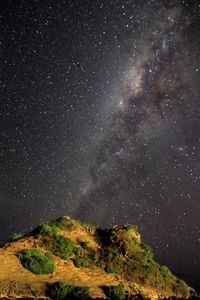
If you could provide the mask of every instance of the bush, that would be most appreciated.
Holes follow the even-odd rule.
[[[48,294],[52,299],[59,300],[63,299],[69,294],[70,290],[68,285],[66,285],[66,283],[62,281],[60,281],[53,284],[53,285],[49,287]]]
[[[71,292],[71,296],[77,299],[85,299],[89,298],[90,294],[90,288],[86,286],[72,286]]]
[[[91,258],[96,266],[98,266],[100,262],[100,257],[101,257],[100,253],[96,252],[94,252],[91,254]]]
[[[136,225],[126,224],[125,223],[124,228],[126,231],[132,230],[135,229],[133,230],[138,231],[138,226]]]
[[[106,265],[105,271],[108,273],[116,273],[115,267],[114,269],[112,266],[108,265],[107,267]]]
[[[82,226],[84,228],[92,235],[94,235],[96,231],[96,227],[90,224],[83,223]]]
[[[89,248],[89,242],[88,241],[85,241],[81,242],[81,247],[86,250],[90,249]]]
[[[69,218],[63,217],[65,218],[61,218],[56,221],[55,222],[59,229],[70,230],[72,230],[74,226],[73,222]]]
[[[98,265],[100,256],[99,252],[96,252],[94,251],[90,248],[89,247],[86,255],[85,251],[80,247],[76,247],[74,250],[75,258],[73,258],[73,262],[76,267],[79,268],[84,267],[82,268],[92,267],[96,265]]]
[[[46,274],[53,273],[55,270],[55,265],[51,257],[51,256],[44,252],[40,249],[32,248],[21,251],[17,254],[18,258],[19,258],[23,266],[30,271],[35,274]]]
[[[108,288],[107,295],[110,299],[121,300],[125,298],[126,294],[124,285],[122,283],[118,285],[109,286]]]
[[[15,241],[23,237],[24,236],[20,233],[14,233],[10,240],[13,241]]]
[[[70,230],[73,228],[73,224],[72,223],[69,219],[65,218],[61,218],[55,221],[52,221],[44,223],[40,225],[37,232],[38,232],[43,235],[43,234],[50,233],[57,234],[59,230],[59,229]]]
[[[119,251],[113,244],[112,246],[105,248],[103,254],[103,259],[107,267],[108,266],[110,266],[105,268],[106,272],[108,269],[108,272],[111,271],[111,267],[112,268],[114,272],[118,271],[122,268],[124,263],[123,256]]]
[[[182,297],[187,298],[191,295],[196,293],[195,292],[193,288],[188,288],[187,284],[182,280],[180,279],[175,279],[177,280],[173,283],[172,288],[172,290],[178,295],[182,295]]]
[[[73,260],[74,264],[77,268],[82,268],[80,267],[84,268],[87,268],[91,266],[92,264],[92,263],[88,257],[84,256],[81,256],[77,257]]]
[[[106,260],[108,261],[112,261],[118,257],[119,256],[119,252],[117,248],[116,247],[112,245],[112,246],[106,248],[104,254]]]
[[[74,253],[76,257],[80,257],[84,255],[84,252],[82,248],[80,247],[76,247],[73,252],[74,252]]]
[[[89,298],[90,291],[89,287],[85,286],[80,286],[68,285],[64,282],[63,281],[59,281],[50,286],[48,290],[48,294],[52,299],[57,300],[61,300],[67,298],[67,297],[75,299],[85,299]]]
[[[56,226],[56,224],[52,222],[46,222],[48,223],[43,223],[39,228],[39,233],[42,234],[51,233],[56,234],[59,230],[58,226]]]
[[[143,260],[145,264],[145,261],[148,263],[153,261],[154,257],[153,252],[151,248],[152,247],[150,247],[144,243],[141,244],[141,249],[143,253]]]
[[[74,220],[75,224],[79,226],[83,225],[81,224],[83,223],[79,220]]]
[[[160,269],[162,274],[164,278],[168,278],[168,277],[172,276],[172,274],[168,267],[166,266],[161,266]]]
[[[63,236],[56,236],[53,241],[52,246],[52,252],[56,255],[63,259],[69,259],[70,256],[72,256],[76,247],[74,243],[69,239]]]

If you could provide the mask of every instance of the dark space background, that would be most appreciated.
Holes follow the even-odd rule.
[[[15,232],[28,232],[45,220],[54,219],[63,215],[69,215],[105,228],[114,224],[125,223],[138,224],[144,240],[153,248],[156,258],[160,263],[168,265],[175,273],[180,274],[198,288],[200,284],[200,224],[199,185],[200,173],[199,169],[200,149],[200,75],[200,33],[200,1],[112,0],[26,1],[0,0],[0,77],[0,239],[3,244]]]

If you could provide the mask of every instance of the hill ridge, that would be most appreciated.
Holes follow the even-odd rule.
[[[68,297],[76,299],[96,298],[113,299],[149,299],[163,299],[169,297],[188,298],[195,292],[184,281],[174,276],[166,266],[161,266],[155,262],[151,248],[143,242],[136,225],[127,224],[121,225],[116,225],[111,228],[106,230],[98,229],[93,225],[82,223],[67,216],[65,216],[57,220],[44,223],[25,236],[15,234],[10,242],[0,249],[0,299],[7,298],[20,298],[49,299],[60,300]],[[62,296],[54,295],[53,289],[60,289],[58,293],[63,287],[64,298]],[[59,282],[62,286],[53,286]],[[83,295],[87,290],[87,295]]]

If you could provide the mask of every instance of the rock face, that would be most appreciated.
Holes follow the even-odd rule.
[[[65,216],[61,219],[43,224],[26,236],[15,235],[14,240],[0,249],[0,298],[19,298],[44,299],[51,298],[56,300],[67,299],[85,299],[98,298],[121,299],[162,299],[172,297],[187,299],[195,291],[183,281],[174,276],[166,266],[161,266],[154,261],[152,250],[147,245],[143,243],[135,225],[117,225],[108,230],[100,230],[91,225],[82,223]],[[56,291],[52,290],[56,287]]]

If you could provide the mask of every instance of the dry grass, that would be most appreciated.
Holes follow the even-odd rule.
[[[44,296],[45,298],[46,283],[53,283],[60,280],[64,280],[70,284],[86,285],[91,287],[92,297],[103,297],[105,293],[98,287],[104,285],[117,284],[119,280],[114,276],[116,275],[108,274],[100,268],[89,269],[85,268],[77,269],[72,262],[63,260],[56,256],[53,257],[56,264],[56,270],[53,274],[47,275],[35,275],[23,267],[15,254],[16,253],[24,249],[35,247],[39,244],[39,240],[30,237],[26,239],[20,239],[19,241],[10,243],[9,245],[1,249],[0,250],[0,297],[8,296],[23,297],[28,297],[33,296],[35,290],[37,291],[37,295]],[[76,235],[74,235],[72,240],[76,241]],[[72,234],[67,236],[72,238]],[[85,238],[87,235],[81,235]]]

